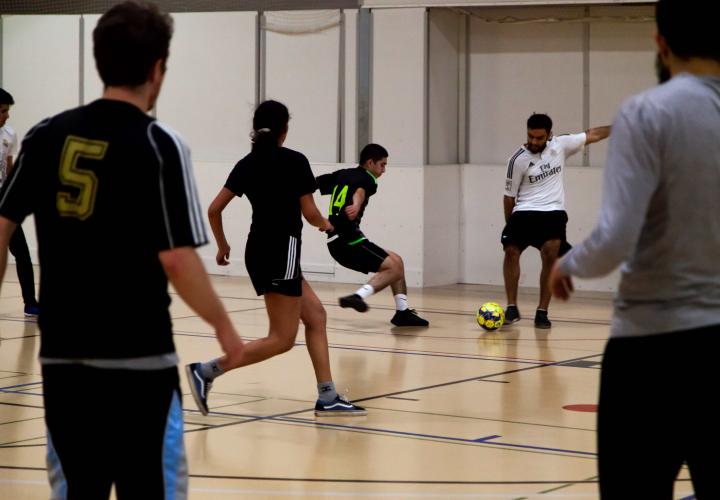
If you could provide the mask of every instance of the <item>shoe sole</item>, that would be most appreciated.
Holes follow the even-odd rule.
[[[325,417],[348,416],[367,416],[367,411],[365,410],[360,411],[356,410],[341,410],[323,411],[319,411],[315,410],[315,415],[319,417]]]
[[[190,388],[192,394],[198,409],[202,415],[207,416],[210,410],[204,410],[200,396],[197,393],[195,384],[193,378],[194,376],[192,371],[189,366],[185,366],[185,370]]]
[[[535,324],[534,327],[538,329],[551,329],[551,326],[553,325],[541,325]]]
[[[355,301],[344,300],[343,298],[339,298],[339,304],[341,308],[351,308],[359,312],[366,312],[369,308],[366,303],[359,303]]]
[[[392,324],[396,327],[428,327],[429,325],[429,323],[419,324],[398,324],[391,321],[391,325]]]

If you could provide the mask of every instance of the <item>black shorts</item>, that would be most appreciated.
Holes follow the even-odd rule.
[[[245,253],[245,261],[246,267],[257,295],[262,295],[266,293],[278,293],[284,295],[298,297],[302,295],[302,275],[300,267],[301,241],[299,237],[289,236],[284,236],[280,238],[248,238]]]
[[[687,465],[693,485],[683,483],[682,490],[693,489],[697,499],[720,499],[720,483],[717,479],[717,472],[720,468],[720,456],[717,452],[720,436],[716,413],[708,407],[717,379],[717,353],[720,348],[720,325],[690,330],[637,337],[613,337],[607,342],[602,363],[597,426],[599,482],[601,498],[634,498],[671,499],[676,478],[683,465]]]
[[[47,432],[47,463],[52,498],[110,498],[111,485],[115,485],[118,499],[158,498],[186,498],[188,475],[184,444],[182,402],[177,368],[151,370],[101,369],[79,364],[43,365],[43,394]]]
[[[366,239],[351,241],[338,237],[328,243],[328,248],[333,259],[344,267],[363,273],[378,272],[383,261],[388,257],[388,253],[383,249]]]
[[[566,241],[566,227],[568,219],[566,211],[519,211],[511,214],[510,219],[502,231],[501,242],[504,248],[508,245],[516,246],[523,252],[529,245],[541,250],[544,243],[550,240],[559,239],[561,243],[559,255],[564,255],[572,246]]]

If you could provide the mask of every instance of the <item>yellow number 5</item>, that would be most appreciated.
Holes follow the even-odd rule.
[[[106,154],[108,143],[104,141],[96,141],[74,136],[67,136],[61,156],[59,173],[61,185],[77,189],[77,193],[59,192],[57,198],[57,207],[61,216],[70,217],[75,217],[81,220],[87,219],[93,212],[98,183],[98,179],[93,171],[78,168],[77,163],[80,158],[86,158],[92,160],[102,160]]]

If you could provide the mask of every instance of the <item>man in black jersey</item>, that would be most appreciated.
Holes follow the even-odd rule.
[[[396,326],[428,326],[430,322],[418,316],[416,312],[408,307],[406,283],[402,258],[394,252],[387,251],[368,240],[360,229],[360,222],[370,197],[377,192],[377,180],[385,171],[389,152],[382,146],[377,144],[368,144],[361,150],[359,167],[340,170],[318,177],[317,182],[322,195],[331,195],[329,214],[329,219],[334,228],[328,235],[328,249],[335,260],[344,267],[363,273],[375,273],[370,280],[353,294],[339,298],[340,307],[350,307],[362,313],[369,309],[364,299],[390,285],[393,292],[396,305],[396,312],[390,322]]]
[[[187,147],[179,136],[146,114],[154,105],[163,82],[173,20],[151,5],[126,2],[115,5],[100,18],[93,33],[95,62],[105,86],[103,98],[44,120],[27,133],[13,172],[0,191],[0,276],[4,275],[9,238],[28,214],[35,216],[41,270],[40,353],[47,434],[47,462],[52,498],[107,499],[114,483],[118,499],[187,497],[187,468],[184,451],[182,405],[169,310],[168,279],[185,302],[212,326],[225,353],[240,353],[243,345],[212,287],[194,248],[207,242]]]

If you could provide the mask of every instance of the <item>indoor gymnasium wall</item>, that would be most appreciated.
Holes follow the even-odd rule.
[[[549,9],[530,8],[457,10],[413,8],[372,10],[369,138],[388,147],[391,160],[377,195],[373,197],[363,223],[370,238],[404,256],[409,286],[434,285],[459,282],[502,285],[502,255],[498,237],[503,225],[502,196],[506,158],[525,140],[525,121],[530,111],[547,112],[555,119],[558,134],[609,123],[623,98],[654,83],[652,22],[627,22],[652,12],[651,7],[553,7],[553,15],[586,15],[590,22],[499,23],[482,20],[488,13],[506,18],[545,17]],[[316,175],[356,163],[358,130],[357,43],[368,43],[357,35],[358,10],[346,10],[340,24],[319,31],[296,34],[272,31],[257,37],[257,12],[190,13],[174,14],[176,28],[165,86],[156,110],[157,117],[179,132],[191,146],[202,205],[206,208],[224,182],[234,163],[248,151],[252,111],[258,97],[276,98],[288,104],[292,117],[287,145],[307,153]],[[2,85],[17,98],[10,122],[21,135],[42,118],[98,97],[102,91],[92,58],[91,32],[99,16],[93,15],[2,16]],[[566,177],[569,240],[579,242],[596,222],[606,142],[571,160]],[[225,222],[232,249],[231,266],[222,269],[214,264],[214,244],[199,249],[210,272],[244,275],[243,251],[250,220],[249,202],[240,199],[227,207]],[[302,263],[309,279],[358,283],[366,277],[335,265],[327,253],[323,238],[314,228],[305,227]],[[540,264],[536,251],[524,254],[521,286],[536,287]],[[615,276],[601,280],[578,283],[581,289],[605,291],[615,289]],[[26,224],[31,251],[36,247],[31,219]],[[318,197],[318,205],[324,213],[329,199]],[[258,61],[258,43],[265,57]]]

